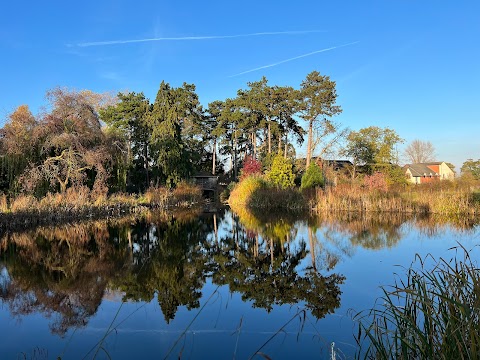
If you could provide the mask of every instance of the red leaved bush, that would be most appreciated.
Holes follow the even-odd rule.
[[[260,175],[262,172],[262,164],[257,160],[251,156],[246,156],[244,160],[244,164],[242,169],[241,172],[241,179],[243,179],[251,175]]]
[[[384,174],[380,172],[375,172],[375,173],[369,176],[365,176],[364,181],[364,185],[370,190],[376,190],[387,191],[388,189],[388,185],[387,183],[385,174]]]

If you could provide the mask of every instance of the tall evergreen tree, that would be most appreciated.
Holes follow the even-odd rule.
[[[328,76],[321,75],[318,71],[312,71],[301,84],[300,94],[300,105],[299,103],[300,116],[308,123],[308,135],[306,165],[308,169],[313,152],[314,136],[314,127],[317,131],[317,135],[321,138],[325,137],[337,131],[337,128],[330,118],[342,112],[341,107],[336,104],[337,95],[334,81],[330,80]]]

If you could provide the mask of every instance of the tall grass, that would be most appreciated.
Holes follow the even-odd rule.
[[[109,196],[102,194],[98,194],[86,187],[75,187],[69,188],[63,193],[47,193],[45,197],[38,199],[31,195],[25,194],[21,194],[9,201],[5,195],[0,195],[0,212],[4,213],[23,214],[30,214],[75,213],[96,212],[104,210],[110,210],[113,208],[121,208],[124,210],[133,209],[144,206],[151,207],[160,208],[174,207],[187,208],[202,201],[202,193],[199,187],[186,183],[181,183],[173,190],[162,187],[148,189],[143,196],[139,196],[132,194],[116,193]]]
[[[314,204],[314,208],[317,212],[330,211],[393,212],[399,212],[420,214],[433,213],[431,214],[450,215],[458,214],[467,215],[476,215],[480,214],[480,202],[477,198],[478,196],[469,189],[435,187],[409,186],[397,189],[389,189],[388,191],[376,189],[369,189],[356,185],[348,185],[344,184],[336,187],[325,190],[319,189],[316,194]]]
[[[273,185],[266,181],[263,177],[257,176],[250,176],[240,181],[231,192],[228,202],[230,206],[237,208],[240,207],[246,207],[252,209],[275,209],[302,210],[309,206],[299,189],[289,188],[280,188]]]
[[[356,338],[359,348],[356,359],[480,359],[480,271],[465,248],[459,246],[455,257],[451,260],[427,258],[421,259],[417,254],[416,261],[406,272],[406,280],[398,279],[390,290],[383,288],[384,294],[380,299],[380,305],[365,313],[358,313],[355,318],[359,324]],[[433,268],[426,264],[434,260]]]

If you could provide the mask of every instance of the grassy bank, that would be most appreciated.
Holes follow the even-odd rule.
[[[8,198],[4,195],[0,196],[0,228],[7,229],[22,226],[31,226],[50,223],[101,217],[115,217],[127,214],[137,214],[153,208],[165,209],[178,208],[189,208],[202,204],[202,193],[200,188],[183,182],[174,189],[160,188],[151,188],[141,195],[117,193],[108,196],[96,194],[85,187],[67,189],[64,193],[48,193],[45,197],[38,199],[30,195],[20,195],[14,198]]]

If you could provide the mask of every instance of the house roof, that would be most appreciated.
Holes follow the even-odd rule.
[[[349,160],[324,160],[324,162],[328,165],[330,165],[342,167],[346,166],[353,165],[351,161]]]
[[[423,176],[438,176],[438,173],[437,173],[428,167],[428,165],[439,165],[442,163],[440,162],[436,162],[434,163],[427,163],[409,164],[405,165],[405,169],[410,169],[410,171],[414,177]]]

